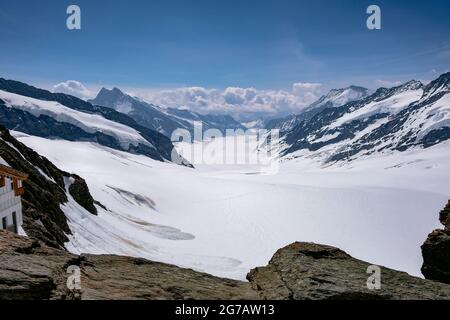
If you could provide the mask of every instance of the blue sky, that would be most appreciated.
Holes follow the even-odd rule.
[[[113,86],[148,89],[190,87],[195,86],[207,88],[250,87],[260,90],[291,90],[293,83],[320,83],[327,88],[356,84],[374,88],[382,85],[412,79],[429,80],[450,69],[450,1],[394,0],[295,1],[219,0],[85,1],[46,1],[0,0],[0,76],[20,80],[47,87],[71,79],[79,81],[88,87]],[[70,31],[66,29],[66,7],[71,4],[80,5],[82,13],[82,31]],[[382,31],[369,31],[366,27],[366,8],[371,4],[380,5],[382,12]]]

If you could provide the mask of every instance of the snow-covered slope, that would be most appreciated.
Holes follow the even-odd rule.
[[[323,96],[317,101],[311,104],[305,111],[306,112],[310,111],[314,109],[323,109],[324,106],[329,107],[341,106],[349,102],[359,100],[367,96],[368,96],[369,90],[365,88],[356,86],[350,86],[350,87],[339,89],[334,89],[330,91],[327,95]]]
[[[140,143],[150,146],[152,145],[141,136],[139,132],[132,128],[116,122],[106,119],[99,115],[95,114],[90,114],[69,108],[55,101],[46,101],[20,95],[0,90],[0,99],[4,101],[7,107],[26,111],[37,117],[43,115],[51,117],[58,121],[74,125],[82,129],[87,132],[92,133],[99,131],[114,137],[119,141],[123,148],[128,149],[131,144],[136,146]]]
[[[138,256],[188,267],[221,276],[243,279],[250,268],[266,264],[275,250],[294,241],[306,241],[330,244],[341,248],[354,256],[374,263],[420,275],[421,258],[420,247],[428,232],[438,226],[437,213],[448,199],[450,174],[450,145],[446,142],[429,148],[356,160],[351,163],[339,163],[326,167],[310,156],[282,162],[278,175],[262,175],[255,173],[255,168],[244,165],[200,165],[194,170],[111,149],[87,142],[72,142],[61,140],[49,140],[17,133],[16,138],[43,154],[60,167],[84,177],[94,198],[105,205],[107,209],[98,208],[98,216],[89,215],[71,201],[63,207],[73,234],[66,246],[72,252],[111,253]]]
[[[380,100],[374,100],[353,111],[346,113],[335,121],[328,127],[330,129],[339,127],[354,120],[365,119],[377,114],[386,114],[393,115],[399,112],[414,102],[419,100],[423,94],[423,90],[421,84],[415,81],[414,83],[403,86],[394,95],[389,95],[385,98]]]
[[[265,127],[269,129],[278,129],[282,132],[287,132],[293,129],[297,125],[303,121],[310,119],[327,108],[331,108],[343,105],[350,102],[362,99],[368,96],[369,90],[365,88],[356,86],[350,86],[346,88],[334,89],[304,109],[301,113],[289,116],[279,119],[273,119],[266,122]]]

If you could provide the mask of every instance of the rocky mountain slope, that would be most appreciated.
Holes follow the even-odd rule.
[[[381,272],[381,290],[369,290],[366,285],[369,275],[366,271],[369,264],[353,258],[337,248],[309,243],[295,243],[279,250],[273,257],[268,266],[252,270],[248,275],[249,283],[214,277],[210,275],[165,264],[148,261],[143,259],[106,255],[73,255],[61,250],[48,247],[38,242],[0,230],[0,300],[23,299],[174,299],[178,300],[197,299],[253,299],[272,299],[287,300],[310,299],[314,300],[347,299],[450,299],[450,285],[439,283],[410,276],[405,273],[383,268]],[[80,271],[80,288],[72,290],[67,289],[67,280],[70,275],[67,271],[70,266],[78,267]]]
[[[171,161],[173,146],[170,139],[156,131],[140,125],[130,117],[111,108],[96,106],[72,96],[60,93],[52,93],[48,91],[36,88],[20,82],[0,78],[0,123],[8,128],[37,136],[63,139],[73,141],[92,141],[111,148],[145,155],[160,161]]]
[[[171,138],[171,133],[177,129],[184,129],[190,131],[192,136],[194,128],[193,121],[201,121],[203,126],[203,130],[212,129],[217,129],[223,132],[227,129],[244,129],[244,127],[230,116],[224,115],[204,115],[183,109],[169,108],[165,109],[136,98],[129,95],[116,88],[109,90],[103,87],[99,92],[95,99],[89,101],[93,104],[112,108],[117,111],[128,115],[141,125],[159,132]]]
[[[89,213],[95,215],[97,214],[96,203],[90,193],[85,181],[79,176],[60,170],[48,160],[12,137],[7,129],[0,126],[0,158],[13,168],[29,174],[29,178],[24,183],[25,193],[22,197],[23,207],[24,229],[31,238],[41,241],[47,245],[58,248],[64,248],[64,243],[68,241],[67,235],[72,234],[60,205],[67,203],[70,197]]]
[[[391,88],[381,88],[367,97],[344,104],[340,106],[328,107],[310,117],[299,116],[299,119],[290,120],[278,125],[282,130],[284,145],[283,154],[295,157],[313,152],[327,162],[341,161],[383,152],[403,151],[416,147],[426,148],[450,139],[450,73],[446,73],[426,86],[417,81],[411,81],[399,86]]]

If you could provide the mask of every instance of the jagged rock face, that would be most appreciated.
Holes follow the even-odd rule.
[[[97,210],[94,204],[95,201],[89,191],[89,189],[84,179],[83,179],[77,175],[73,174],[72,176],[73,180],[69,187],[69,192],[76,201],[79,204],[92,214],[97,215]]]
[[[258,294],[253,291],[248,283],[220,278],[186,269],[136,258],[107,255],[100,256],[90,255],[75,256],[64,251],[47,247],[29,239],[4,231],[0,231],[0,300],[15,299],[144,299],[258,299]],[[67,289],[67,281],[68,277],[67,268],[72,265],[80,267],[81,275],[81,290],[74,292]]]
[[[440,213],[440,220],[446,229],[442,230],[434,230],[428,237],[422,247],[422,253],[424,261],[422,268],[422,272],[425,278],[450,284],[450,199],[447,205]]]
[[[322,300],[345,299],[386,299],[390,300],[407,299],[450,299],[450,286],[418,278],[413,277],[405,273],[381,267],[380,289],[369,290],[367,286],[368,279],[371,274],[366,273],[370,264],[353,258],[343,251],[333,247],[308,243],[294,243],[278,251],[271,260],[268,266],[254,269],[248,274],[248,279],[251,283],[253,288],[259,292],[262,298],[267,299]]]
[[[11,136],[8,130],[0,126],[0,156],[13,168],[29,174],[29,178],[24,183],[25,193],[22,197],[24,223],[23,227],[26,232],[31,238],[39,240],[50,246],[60,248],[64,247],[64,243],[68,241],[67,235],[71,234],[65,215],[60,206],[68,201],[65,180],[70,179],[72,183],[69,189],[69,193],[80,205],[93,214],[97,213],[92,197],[84,180],[80,177],[60,170],[47,159],[26,146]]]

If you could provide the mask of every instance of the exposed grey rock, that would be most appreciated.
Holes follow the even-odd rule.
[[[72,174],[73,182],[69,187],[69,192],[76,201],[88,211],[93,214],[97,216],[97,210],[94,204],[95,202],[84,179],[83,179],[77,175]]]
[[[446,206],[440,213],[439,217],[440,221],[444,226],[446,229],[450,229],[450,200],[449,200]]]
[[[17,236],[12,233],[0,230],[0,300],[8,300],[53,299],[63,299],[67,297],[69,292],[65,286],[66,282],[64,272],[65,266],[70,264],[76,257],[64,251],[47,247],[36,241],[26,238]]]
[[[250,284],[243,282],[215,277],[210,275],[166,264],[148,261],[143,259],[110,255],[86,255],[78,256],[70,254],[64,251],[48,247],[35,241],[0,230],[0,300],[11,299],[155,299],[185,300],[190,299],[200,300],[205,299],[258,299],[257,293],[251,289]],[[77,266],[81,269],[81,290],[72,291],[67,289],[67,281],[68,277],[67,268],[72,265]]]
[[[140,299],[189,300],[218,299],[222,300],[249,299],[258,299],[257,293],[253,291],[248,283],[227,279],[218,278],[207,274],[166,264],[148,261],[144,259],[104,255],[106,256],[83,255],[81,260],[82,274],[82,299]]]
[[[405,273],[381,267],[381,289],[368,290],[367,283],[368,279],[372,274],[366,273],[370,264],[353,258],[342,250],[333,247],[309,243],[294,243],[278,251],[271,260],[268,266],[254,269],[248,274],[248,279],[251,283],[253,288],[258,291],[262,299],[303,300],[368,299],[393,300],[416,299],[450,299],[450,285],[442,284],[414,277]]]
[[[447,205],[440,213],[439,219],[444,226],[444,230],[434,230],[428,237],[422,247],[422,253],[424,260],[422,268],[422,272],[425,278],[450,284],[450,199]]]
[[[402,272],[381,268],[381,290],[369,290],[366,285],[369,276],[366,272],[369,264],[353,258],[337,248],[309,243],[294,243],[278,251],[267,266],[252,270],[248,276],[250,283],[220,278],[200,272],[138,258],[109,255],[74,255],[59,249],[48,247],[39,242],[4,231],[0,231],[0,300],[11,299],[141,299],[182,300],[215,299],[219,300],[266,299],[286,300],[291,299],[312,299],[316,300],[347,299],[450,299],[450,285],[413,277]],[[71,274],[67,272],[69,266],[79,267],[81,278],[81,288],[77,290],[68,290],[67,281]]]

